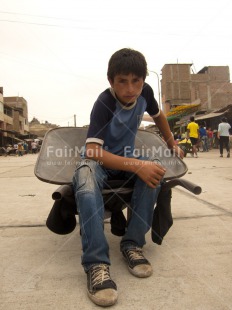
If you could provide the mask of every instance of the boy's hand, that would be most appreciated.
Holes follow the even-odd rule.
[[[160,165],[154,162],[148,161],[141,161],[141,163],[138,168],[136,172],[136,173],[139,177],[142,180],[149,186],[152,188],[156,188],[156,187],[160,182],[164,176],[164,175],[167,170]]]

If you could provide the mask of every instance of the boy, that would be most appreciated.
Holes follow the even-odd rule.
[[[146,110],[152,116],[169,147],[183,156],[182,151],[176,146],[167,121],[163,113],[159,109],[151,88],[145,81],[147,73],[147,66],[145,58],[140,52],[125,48],[114,53],[109,60],[107,76],[111,87],[100,94],[92,109],[89,129],[87,134],[85,158],[77,167],[73,179],[75,198],[80,221],[83,253],[82,258],[82,264],[87,275],[87,292],[90,299],[96,304],[102,306],[111,306],[117,301],[117,288],[115,282],[111,279],[109,269],[110,264],[109,253],[109,247],[104,232],[103,222],[104,216],[104,205],[101,191],[107,180],[115,177],[134,180],[134,189],[131,201],[132,215],[128,224],[127,230],[120,243],[120,249],[127,263],[129,271],[136,277],[149,277],[152,273],[152,267],[141,251],[145,241],[145,235],[151,227],[154,207],[160,188],[160,183],[165,173],[165,169],[153,158],[137,158],[133,157],[134,140],[143,115]]]

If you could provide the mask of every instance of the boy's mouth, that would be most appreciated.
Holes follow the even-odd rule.
[[[124,100],[128,103],[129,103],[136,100],[137,96],[135,95],[132,96],[132,95],[128,96],[124,96]]]
[[[135,96],[129,99],[127,98],[128,99],[123,98],[124,100],[120,102],[123,104],[123,105],[128,107],[132,105],[133,105],[136,100],[137,97]]]

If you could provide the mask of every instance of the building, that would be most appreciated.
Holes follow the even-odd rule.
[[[205,67],[196,74],[191,72],[192,64],[165,64],[162,69],[162,78],[161,82],[162,96],[162,101],[164,113],[166,114],[174,107],[193,103],[200,99],[200,109],[209,112],[214,110],[223,108],[232,103],[232,83],[230,83],[230,75],[228,66],[213,66]]]
[[[194,115],[196,121],[203,124],[208,127],[216,129],[222,115],[224,115],[230,118],[231,113],[232,93],[232,83],[230,83],[230,75],[228,66],[213,66],[205,67],[196,74],[192,72],[192,64],[166,64],[162,69],[162,81],[161,79],[162,94],[163,110],[166,115],[172,130],[181,132],[186,130],[190,115]]]
[[[19,136],[23,137],[28,135],[29,133],[28,115],[28,111],[27,102],[23,97],[4,97],[4,105],[10,107],[8,108],[12,108],[13,114],[13,130],[17,132],[18,136]]]
[[[38,119],[34,117],[30,123],[29,122],[30,133],[37,136],[38,137],[42,139],[45,136],[46,132],[50,130],[58,127],[57,125],[49,123],[50,122],[46,121],[43,123],[41,123]]]
[[[30,136],[29,131],[28,116],[27,101],[22,97],[3,97],[3,87],[0,87],[0,146],[4,146],[7,144],[13,144],[18,142]]]

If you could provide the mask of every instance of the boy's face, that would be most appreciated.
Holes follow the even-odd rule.
[[[111,86],[120,102],[125,105],[129,105],[135,102],[135,101],[139,96],[141,94],[144,83],[143,77],[139,77],[133,74],[123,75],[124,74],[119,74],[115,76],[113,81],[109,80]]]

